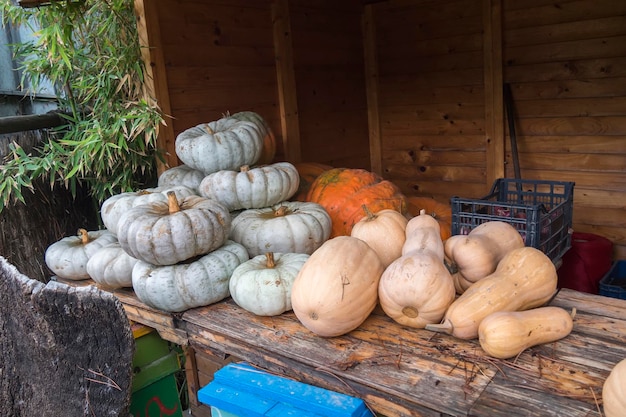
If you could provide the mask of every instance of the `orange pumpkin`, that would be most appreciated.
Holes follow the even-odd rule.
[[[422,209],[437,220],[440,226],[441,238],[444,240],[448,239],[451,235],[452,212],[450,204],[445,204],[429,197],[410,196],[405,199],[407,199],[407,208],[410,216],[414,217],[419,215]]]
[[[391,182],[384,179],[375,173],[363,169],[335,168],[320,174],[312,184],[307,195],[307,201],[315,202],[323,206],[331,217],[332,223],[331,237],[342,236],[350,236],[353,225],[363,217],[363,204],[367,205],[370,211],[375,213],[385,209],[393,209],[403,214],[407,213],[406,199],[397,186]]]
[[[294,164],[300,176],[300,181],[298,189],[296,193],[291,200],[305,202],[306,200],[307,194],[312,184],[319,175],[325,171],[332,169],[332,166],[315,162],[302,162]]]

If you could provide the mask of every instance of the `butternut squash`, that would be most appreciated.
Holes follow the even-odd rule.
[[[435,218],[426,213],[423,208],[419,214],[409,220],[405,228],[405,241],[402,250],[402,256],[413,251],[418,251],[428,249],[436,254],[443,262],[444,256],[444,246],[441,237],[439,224]]]
[[[405,230],[408,220],[405,216],[396,210],[386,209],[373,213],[369,210],[366,204],[363,203],[364,217],[354,224],[350,235],[366,242],[379,256],[385,268],[389,266],[392,262],[401,256],[403,246],[405,242]]]
[[[439,322],[456,295],[453,281],[450,273],[443,262],[443,247],[440,234],[440,228],[436,220],[422,210],[420,214],[412,219],[410,234],[407,234],[402,256],[394,261],[386,268],[381,277],[378,288],[379,302],[384,312],[396,322],[403,325],[416,328],[424,328],[427,324]],[[407,245],[411,249],[406,250]]]
[[[604,413],[605,417],[621,417],[626,416],[626,358],[619,362],[613,367],[603,385],[602,396]]]
[[[427,325],[425,329],[446,333],[462,339],[474,339],[478,337],[478,328],[482,320],[490,314],[499,311],[522,311],[541,306],[550,300],[557,290],[557,274],[556,269],[550,258],[538,249],[531,247],[522,247],[511,251],[502,259],[493,273],[478,281],[472,285],[449,306],[441,323]]]
[[[463,291],[467,289],[467,283],[473,283],[494,272],[500,260],[511,250],[524,247],[525,243],[519,231],[508,223],[500,221],[489,221],[479,225],[467,235],[455,235],[446,240],[444,247],[445,255],[453,274],[457,273],[462,276],[454,280],[461,284],[460,287]]]
[[[509,312],[502,311],[493,313],[484,318],[481,322],[478,329],[479,342],[483,350],[490,356],[501,359],[508,359],[516,356],[528,348],[535,346],[560,340],[570,334],[573,328],[573,318],[575,311],[571,313],[562,308],[553,306],[546,306],[523,311]]]

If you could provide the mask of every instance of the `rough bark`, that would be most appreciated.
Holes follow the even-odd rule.
[[[131,394],[134,341],[129,321],[119,300],[112,295],[92,286],[77,288],[53,281],[46,284],[29,278],[22,274],[4,258],[0,257],[0,397],[0,415],[18,417],[99,416],[128,416]]]

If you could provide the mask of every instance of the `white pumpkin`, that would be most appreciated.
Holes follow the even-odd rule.
[[[183,163],[192,168],[202,171],[207,175],[222,170],[236,170],[245,165],[254,165],[260,158],[263,145],[263,134],[255,123],[239,120],[229,117],[225,117],[215,121],[195,126],[184,131],[177,136],[175,142],[175,150],[177,155]]]
[[[219,201],[232,211],[240,209],[263,208],[288,200],[298,190],[299,182],[299,174],[295,166],[288,162],[278,162],[273,164],[252,168],[244,166],[238,171],[224,170],[213,173],[205,177],[201,182],[198,188],[200,195]]]
[[[187,187],[197,193],[199,193],[198,188],[205,175],[202,171],[194,169],[183,164],[169,168],[161,173],[158,178],[158,187],[172,187],[181,185]]]
[[[283,253],[298,253],[311,254],[329,238],[332,227],[331,218],[322,206],[316,203],[308,202],[284,202],[277,206],[245,210],[232,220],[230,239],[242,244],[248,251],[251,258],[268,252]]]
[[[232,274],[229,286],[231,296],[237,305],[254,314],[262,316],[275,316],[292,309],[291,304],[291,288],[297,275],[309,256],[308,254],[288,253],[275,253],[269,252],[264,255],[257,256],[239,265]]]
[[[246,249],[241,245],[228,240],[223,246],[199,258],[195,258],[189,262],[165,266],[157,266],[141,261],[137,262],[132,272],[132,285],[138,299],[149,306],[161,310],[171,312],[180,312],[191,308],[209,305],[220,301],[229,296],[229,280],[234,270],[242,263],[249,259]]]
[[[168,202],[156,202],[135,207],[130,209],[120,218],[118,228],[118,239],[122,247],[130,256],[155,265],[171,265],[199,255],[205,254],[223,245],[227,240],[231,224],[231,217],[229,211],[219,202],[199,196],[190,196],[185,198],[179,203],[174,192],[168,192]]]
[[[49,245],[45,252],[45,262],[49,269],[57,276],[64,279],[73,280],[82,280],[91,278],[85,268],[90,257],[102,247],[117,241],[116,237],[107,229],[92,231],[88,231],[84,229],[79,229],[77,236],[71,236],[63,238]]]
[[[86,265],[86,270],[90,277],[98,284],[104,287],[113,289],[125,287],[132,287],[132,271],[134,266],[139,260],[130,256],[124,251],[118,241],[117,241],[97,250],[89,259]]]
[[[114,195],[105,200],[102,205],[100,214],[103,223],[108,230],[115,235],[117,235],[117,227],[120,216],[133,207],[140,205],[159,201],[163,202],[167,202],[167,193],[173,190],[179,200],[191,195],[197,195],[197,192],[190,188],[180,185],[174,186],[169,186],[149,188],[142,190],[122,193]]]

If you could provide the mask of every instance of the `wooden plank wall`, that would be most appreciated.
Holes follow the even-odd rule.
[[[321,162],[337,167],[370,168],[366,93],[365,89],[363,48],[361,26],[362,7],[359,1],[313,0],[291,0],[289,4],[293,43],[294,68],[298,100],[302,160]]]
[[[503,5],[503,40],[504,80],[511,85],[516,113],[516,126],[520,164],[522,177],[575,182],[574,201],[574,231],[603,235],[615,243],[615,258],[626,259],[626,2],[610,0],[582,0],[553,2],[546,0],[504,0]],[[510,146],[507,150],[507,175],[513,177]]]
[[[151,48],[161,52],[164,68],[157,76],[166,80],[168,97],[161,91],[159,102],[169,101],[174,136],[197,124],[215,120],[224,114],[247,110],[255,111],[265,118],[277,136],[278,146],[276,160],[301,160],[325,162],[334,166],[360,167],[369,168],[366,102],[365,96],[362,39],[360,27],[362,5],[356,0],[337,2],[330,0],[298,1],[194,0],[182,1],[165,0],[156,2],[158,21],[151,24],[159,27],[158,44],[151,44]],[[292,148],[287,156],[284,143],[290,143]],[[180,162],[172,157],[169,165],[176,165]]]
[[[458,0],[454,1],[391,1],[373,4],[378,66],[378,101],[381,136],[382,175],[398,184],[407,195],[426,195],[448,202],[451,195],[460,193],[478,196],[486,194],[486,169],[485,104],[483,70],[483,23],[482,0]]]
[[[431,196],[446,202],[453,195],[476,198],[485,194],[492,182],[489,176],[489,160],[503,159],[505,176],[514,177],[511,147],[504,117],[489,111],[487,54],[496,52],[486,49],[492,44],[484,38],[498,25],[488,21],[489,13],[500,8],[501,30],[490,35],[501,37],[502,81],[511,84],[515,111],[515,121],[522,178],[575,182],[574,203],[574,230],[605,236],[613,242],[615,259],[626,259],[626,3],[609,0],[574,0],[555,3],[549,0],[482,0],[411,1],[397,0],[373,4],[378,66],[378,102],[381,131],[381,159],[383,175],[402,187],[404,193]],[[507,136],[490,138],[488,125],[493,121]],[[505,147],[504,155],[493,154],[491,141],[501,141]]]
[[[480,197],[488,191],[497,172],[513,177],[511,151],[506,129],[499,82],[511,83],[516,114],[516,127],[522,177],[575,182],[574,230],[607,236],[615,245],[615,258],[626,259],[626,2],[609,0],[429,0],[347,1],[315,0],[163,0],[156,3],[160,44],[150,46],[163,61],[155,69],[167,87],[165,100],[170,104],[174,134],[200,123],[214,120],[227,111],[253,110],[266,118],[279,138],[278,161],[287,158],[283,143],[293,145],[288,159],[328,163],[334,166],[374,169],[399,185],[407,195],[428,195],[447,202],[451,196]]]

